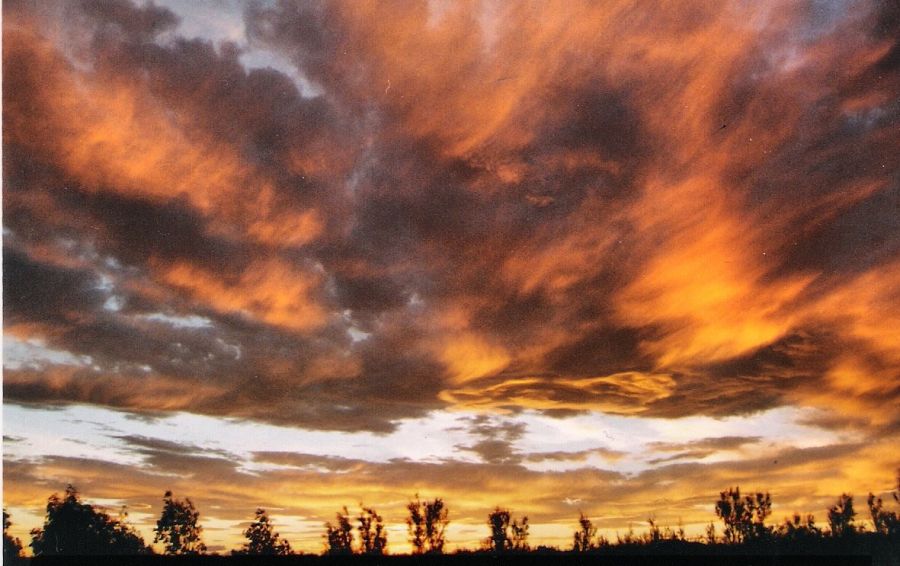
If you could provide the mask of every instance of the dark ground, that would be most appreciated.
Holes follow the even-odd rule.
[[[166,565],[239,566],[261,565],[334,566],[348,564],[359,566],[427,566],[431,565],[448,566],[524,566],[549,564],[565,566],[586,565],[611,566],[641,566],[648,565],[700,566],[711,565],[746,566],[800,566],[813,565],[868,566],[874,564],[894,564],[889,558],[885,563],[870,556],[838,555],[785,555],[775,556],[687,554],[673,555],[560,554],[532,554],[496,556],[489,554],[450,555],[429,557],[415,556],[397,556],[369,557],[365,556],[331,557],[307,555],[282,557],[220,556],[180,557],[148,556],[120,557],[43,557],[32,559],[31,564],[38,566],[86,564],[101,566],[162,566]]]

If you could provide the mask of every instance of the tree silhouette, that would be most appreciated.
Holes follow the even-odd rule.
[[[821,530],[815,524],[815,520],[813,514],[807,514],[804,518],[798,513],[794,513],[793,518],[786,518],[783,524],[778,528],[777,533],[781,538],[789,542],[796,543],[805,543],[820,538],[822,534]]]
[[[361,511],[358,517],[359,524],[358,529],[360,536],[360,552],[369,555],[384,555],[387,544],[387,534],[384,527],[383,519],[374,509],[365,507],[360,503]]]
[[[171,491],[166,491],[164,495],[164,504],[160,519],[156,523],[154,542],[163,542],[165,554],[174,555],[192,555],[203,554],[206,550],[206,545],[201,541],[202,527],[198,524],[199,514],[188,497],[183,501],[174,499]]]
[[[4,508],[3,511],[3,564],[18,564],[25,561],[22,557],[22,545],[20,539],[12,537],[9,533],[8,530],[11,525],[10,516]]]
[[[711,553],[731,552],[715,545],[721,540],[730,544],[753,544],[767,540],[777,552],[804,553],[837,548],[855,552],[894,552],[900,531],[900,513],[885,508],[885,500],[870,493],[867,501],[875,532],[856,526],[852,495],[844,493],[828,510],[828,534],[834,541],[822,540],[826,532],[815,524],[814,515],[795,513],[776,528],[766,526],[765,521],[771,514],[772,501],[768,492],[742,495],[738,486],[721,492],[714,510],[725,526],[723,539],[717,539],[715,524],[711,522],[706,529],[706,542],[712,546]],[[62,499],[54,493],[48,500],[44,528],[32,530],[31,548],[36,556],[71,555],[123,555],[153,553],[136,531],[127,524],[124,509],[116,520],[81,501],[76,489],[69,484]],[[360,511],[357,517],[360,542],[356,548],[350,514],[345,506],[336,515],[336,523],[325,523],[326,554],[334,555],[361,554],[379,556],[386,554],[387,534],[383,518],[375,510],[360,503]],[[199,514],[190,499],[179,501],[167,490],[161,516],[156,526],[154,542],[163,542],[166,554],[200,554],[207,550],[200,538]],[[417,493],[414,500],[409,502],[407,523],[414,554],[441,553],[444,547],[444,531],[449,521],[447,507],[442,499],[422,502]],[[497,506],[487,517],[490,534],[483,547],[497,553],[530,552],[528,516],[515,521],[510,510]],[[233,555],[291,555],[291,545],[275,531],[265,510],[260,508],[255,511],[255,519],[243,533],[248,542]],[[681,541],[685,549],[698,542],[687,543],[683,529],[660,528],[653,516],[648,519],[649,531],[637,536],[631,526],[624,538],[617,535],[618,543],[628,551],[640,551],[644,545],[664,545]],[[608,545],[589,518],[579,512],[579,528],[573,535],[572,552],[589,552]],[[10,520],[4,509],[4,564],[28,563],[21,555],[22,543],[9,534]],[[538,546],[535,552],[561,552],[557,547]],[[898,470],[897,490],[890,494],[900,504],[900,474]]]
[[[350,522],[349,513],[346,507],[343,507],[342,511],[336,514],[337,522],[335,525],[329,522],[325,524],[326,532],[324,536],[326,540],[326,553],[332,555],[349,555],[353,553],[352,545],[353,539],[352,526]]]
[[[769,493],[758,492],[753,495],[741,496],[739,486],[720,493],[720,498],[715,505],[716,515],[725,523],[724,536],[726,542],[734,544],[763,540],[772,532],[765,526],[764,521],[771,513],[771,498]]]
[[[580,513],[579,522],[580,529],[574,533],[573,542],[573,551],[578,552],[586,552],[597,548],[598,544],[594,541],[597,533],[597,528],[593,526],[592,522],[582,513]]]
[[[526,516],[522,518],[521,522],[514,520],[510,526],[512,531],[512,536],[511,540],[512,546],[512,550],[519,551],[528,551],[530,547],[528,542],[529,530],[528,517]]]
[[[829,508],[828,515],[828,521],[832,537],[844,537],[849,536],[855,533],[855,528],[853,524],[856,513],[853,508],[853,496],[845,493],[841,495],[836,504]]]
[[[421,501],[416,493],[414,501],[410,501],[407,506],[409,513],[407,523],[410,540],[414,553],[419,554],[425,553],[434,554],[442,554],[445,544],[445,529],[449,523],[447,506],[441,498],[437,498],[432,501]]]
[[[512,519],[511,511],[497,507],[488,515],[488,524],[491,530],[491,535],[486,541],[489,547],[496,553],[500,553],[512,550],[521,551],[528,550],[529,546],[527,541],[529,534],[528,516],[524,516],[521,522]]]
[[[892,538],[900,537],[900,515],[896,512],[885,510],[882,498],[876,496],[870,492],[868,498],[868,505],[872,519],[875,532],[881,534],[886,535]],[[891,493],[895,502],[900,503],[900,470],[898,470],[897,483],[897,489]]]
[[[235,554],[256,555],[290,555],[292,551],[289,542],[280,537],[279,533],[274,531],[268,515],[264,509],[258,508],[255,513],[255,519],[243,533],[248,540],[240,551],[235,552]]]
[[[408,503],[407,507],[409,515],[406,521],[408,527],[409,539],[414,554],[422,554],[425,550],[425,539],[424,518],[425,514],[417,493],[416,500]]]
[[[74,486],[70,485],[66,488],[65,497],[61,499],[55,494],[48,499],[45,521],[42,529],[33,529],[31,547],[35,555],[114,555],[145,554],[151,552],[143,540],[133,529],[124,522],[125,516],[124,510],[120,519],[113,519],[105,513],[96,511],[93,506],[81,502],[79,494]]]
[[[497,553],[505,552],[511,545],[508,536],[508,531],[511,515],[509,510],[496,507],[494,511],[489,514],[488,519],[488,523],[491,530],[491,534],[488,540],[490,547]]]

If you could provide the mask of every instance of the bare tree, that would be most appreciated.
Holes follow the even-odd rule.
[[[447,506],[441,498],[437,498],[431,501],[421,501],[417,493],[414,500],[409,502],[407,506],[409,513],[407,523],[410,540],[414,553],[419,554],[425,553],[434,554],[442,554],[445,544],[445,529],[449,523]]]
[[[573,551],[578,552],[586,552],[595,549],[598,545],[595,539],[597,532],[597,528],[593,526],[592,522],[582,513],[580,513],[579,522],[579,530],[574,533],[573,547]]]
[[[900,536],[900,513],[892,511],[886,510],[882,498],[874,496],[871,492],[868,497],[868,504],[875,532],[892,537],[896,537]],[[892,492],[892,498],[900,505],[900,470],[898,470],[897,481],[897,489]]]
[[[358,529],[360,536],[360,552],[369,555],[384,555],[387,544],[387,535],[384,526],[383,519],[374,509],[365,507],[360,503],[361,511],[358,517],[359,524]]]
[[[347,508],[343,507],[341,512],[336,513],[336,525],[329,522],[325,524],[326,532],[324,536],[326,540],[326,553],[332,555],[349,555],[353,553],[352,545],[353,543],[353,528],[351,524]]]
[[[741,543],[762,540],[771,534],[771,530],[765,525],[764,521],[771,513],[771,498],[769,494],[760,492],[742,497],[739,486],[720,493],[720,498],[715,505],[716,514],[725,524],[724,535],[725,541],[729,543]]]
[[[853,508],[853,496],[845,493],[841,495],[836,504],[829,508],[828,519],[831,535],[833,537],[845,537],[854,534],[856,530],[853,524],[856,513]]]
[[[528,516],[524,516],[521,521],[514,520],[510,526],[512,532],[511,543],[513,551],[527,551],[531,548],[528,542],[529,532]]]
[[[491,530],[491,535],[486,541],[489,547],[496,553],[500,553],[512,550],[519,551],[525,551],[529,549],[528,539],[529,533],[528,516],[523,517],[521,521],[513,520],[510,510],[497,507],[488,515],[488,524]]]

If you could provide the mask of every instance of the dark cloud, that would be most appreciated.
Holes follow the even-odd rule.
[[[678,452],[686,449],[705,450],[725,450],[736,449],[748,444],[754,444],[760,441],[762,437],[756,436],[725,436],[721,437],[713,437],[705,438],[687,443],[664,443],[658,442],[650,443],[649,446],[652,450],[664,452]]]
[[[504,464],[517,463],[521,461],[521,457],[513,448],[508,441],[502,440],[482,440],[465,449],[478,455],[484,462],[492,464]]]
[[[852,205],[841,214],[815,227],[795,243],[784,263],[792,269],[814,269],[825,273],[846,275],[865,271],[874,268],[891,257],[895,257],[900,246],[900,227],[896,213],[900,208],[900,181],[895,180],[891,185]]]
[[[647,445],[651,451],[665,453],[676,452],[672,455],[648,460],[649,464],[656,465],[679,461],[697,461],[720,451],[737,450],[747,445],[753,445],[760,441],[761,437],[726,436],[705,438],[687,443],[670,443],[654,442]]]
[[[77,3],[80,10],[87,16],[97,21],[103,29],[103,33],[114,33],[125,38],[139,38],[143,40],[149,40],[164,31],[170,30],[176,26],[178,19],[171,11],[149,4],[139,8],[127,0],[103,0],[99,2],[85,0]]]
[[[172,261],[185,260],[221,271],[225,274],[237,272],[247,268],[250,262],[248,257],[254,250],[206,233],[204,219],[184,199],[161,204],[135,199],[125,199],[112,194],[84,195],[70,191],[65,195],[77,198],[81,202],[67,203],[66,209],[73,212],[86,211],[96,226],[103,226],[105,232],[98,240],[101,249],[125,264],[142,266],[151,261]]]
[[[651,368],[649,360],[645,361],[639,349],[641,334],[637,329],[619,328],[602,328],[583,334],[577,342],[564,345],[549,355],[549,362],[553,368],[563,374],[573,375],[595,375],[599,373],[613,373],[630,370],[647,371]]]
[[[351,471],[361,465],[361,461],[340,457],[330,457],[318,455],[287,452],[253,452],[253,458],[255,462],[289,466],[301,469],[318,470],[326,469],[330,472],[342,473]]]
[[[834,344],[834,337],[826,334],[817,336],[805,334],[789,335],[748,354],[707,366],[698,372],[687,373],[677,378],[675,388],[670,395],[653,403],[648,413],[668,417],[677,416],[679,407],[689,402],[705,414],[720,416],[754,413],[781,404],[785,394],[802,387],[814,384],[826,371]]]
[[[151,456],[160,455],[185,455],[191,457],[201,454],[210,457],[222,458],[231,456],[231,454],[222,450],[202,448],[194,445],[184,444],[153,438],[136,435],[126,435],[122,436],[114,436],[114,438],[123,441],[128,445],[130,449],[140,454]]]
[[[216,481],[217,477],[238,481],[238,463],[235,456],[222,450],[206,449],[190,445],[131,435],[114,437],[126,443],[128,450],[144,457],[141,466],[149,473],[177,474],[198,482]]]
[[[49,324],[70,325],[81,311],[101,308],[104,296],[98,288],[99,281],[94,274],[86,271],[56,267],[32,261],[26,256],[4,247],[3,262],[3,284],[5,290],[4,317],[8,324],[15,324],[23,320],[38,321]]]
[[[594,449],[570,452],[564,451],[543,452],[529,453],[524,459],[529,462],[552,462],[573,461],[577,462],[586,460],[591,456],[598,456],[604,459],[611,460],[616,460],[624,456],[625,452],[604,448],[596,448]]]
[[[514,447],[514,443],[521,438],[527,428],[523,422],[503,421],[499,422],[485,415],[480,415],[469,419],[468,431],[482,439],[469,446],[457,446],[457,448],[478,455],[484,463],[499,465],[518,465],[522,460],[522,454]]]
[[[183,410],[331,429],[389,431],[398,420],[443,407],[570,414],[585,410],[670,417],[747,414],[786,404],[811,405],[837,412],[870,413],[873,432],[897,425],[884,409],[897,399],[898,344],[887,334],[900,288],[897,154],[897,13],[890,3],[867,2],[854,14],[793,4],[776,13],[754,6],[716,7],[697,1],[651,12],[622,3],[450,8],[437,15],[427,4],[404,6],[337,2],[249,4],[243,13],[248,45],[182,37],[173,11],[124,1],[4,4],[4,260],[4,308],[9,332],[91,360],[91,366],[9,372],[6,394],[18,400],[85,401],[147,411]],[[518,464],[514,433],[493,425],[468,449],[499,466]],[[285,56],[317,94],[312,97],[282,71],[245,67],[247,49]]]

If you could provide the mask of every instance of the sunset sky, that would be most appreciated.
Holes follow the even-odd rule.
[[[47,497],[72,482],[89,501],[116,513],[122,504],[148,543],[167,488],[197,503],[208,547],[220,553],[237,547],[256,507],[268,508],[278,530],[299,550],[321,552],[323,525],[342,506],[372,505],[389,522],[389,551],[406,552],[405,504],[414,495],[445,498],[450,510],[449,548],[476,547],[487,534],[486,515],[497,504],[531,520],[531,543],[569,546],[581,510],[607,535],[645,529],[647,517],[701,534],[719,492],[733,485],[772,492],[775,523],[794,511],[815,513],[820,522],[842,491],[856,495],[861,519],[868,519],[864,496],[896,486],[900,435],[900,11],[896,1],[367,1],[3,0],[3,501],[21,538],[41,524]]]

